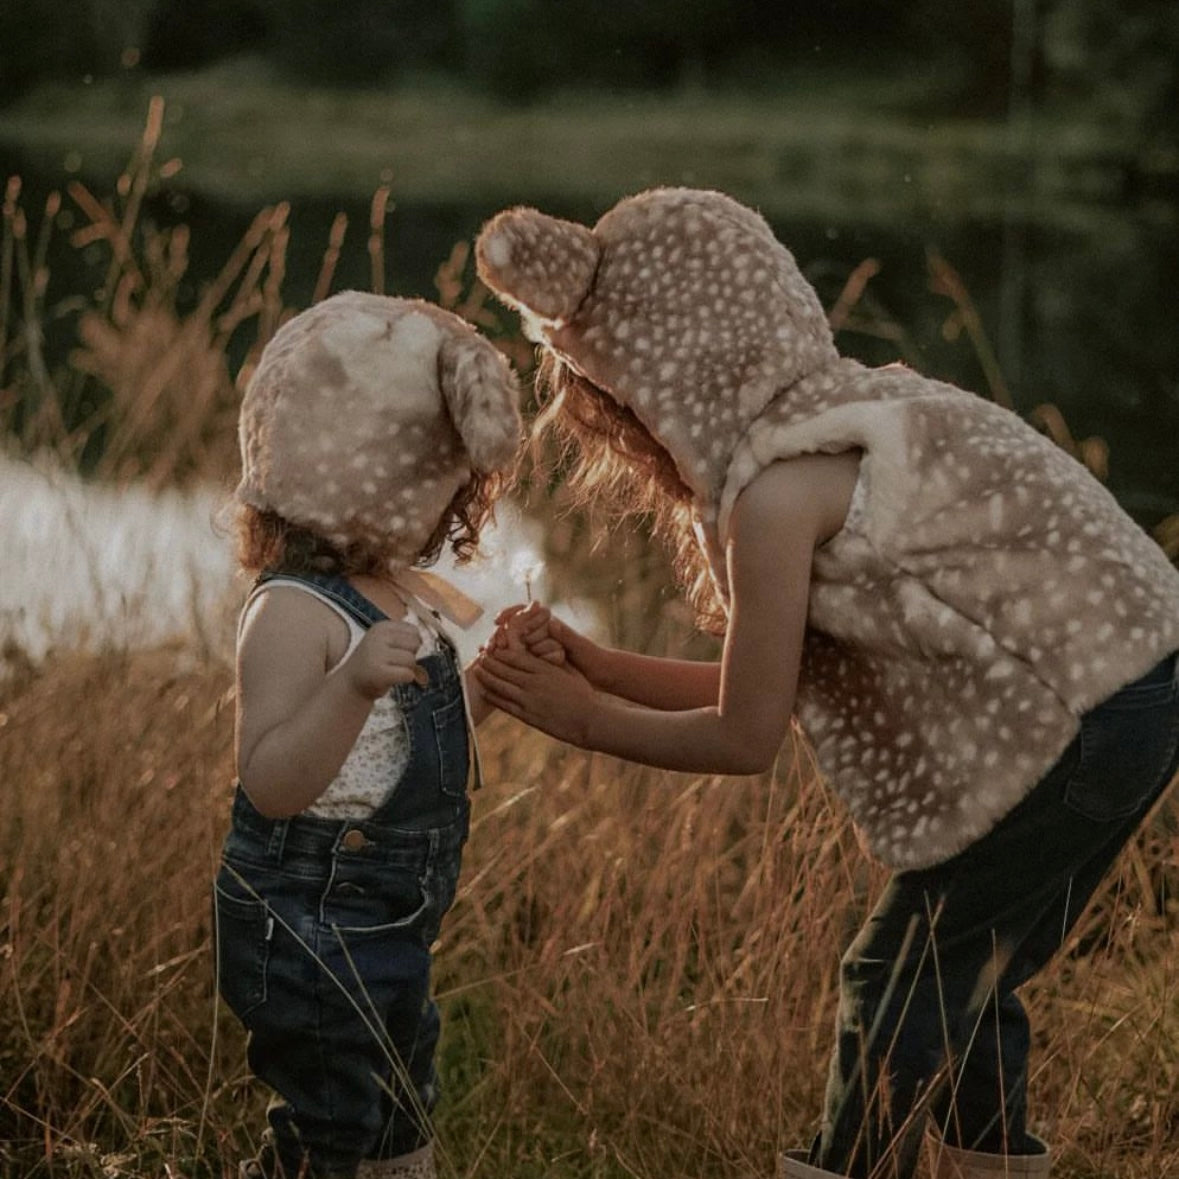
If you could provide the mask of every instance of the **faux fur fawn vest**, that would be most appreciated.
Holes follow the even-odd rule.
[[[1078,732],[1080,715],[1179,647],[1179,572],[1086,469],[1013,413],[972,394],[897,366],[872,369],[838,356],[818,297],[760,216],[719,193],[660,188],[621,201],[591,228],[526,209],[506,210],[485,226],[477,246],[480,275],[503,300],[520,310],[530,335],[635,414],[669,453],[694,497],[702,541],[722,597],[726,594],[723,551],[729,517],[738,494],[770,464],[813,452],[862,451],[856,507],[842,530],[816,551],[797,713],[827,779],[849,807],[875,855],[898,870],[932,865],[978,839],[1022,799]]]
[[[1179,644],[1179,572],[1079,463],[1012,413],[976,396],[898,368],[873,370],[845,361],[803,380],[759,415],[737,448],[722,493],[716,536],[721,540],[736,495],[768,464],[810,452],[862,448],[859,503],[842,530],[816,551],[797,712],[825,774],[847,803],[876,855],[895,868],[923,867],[946,858],[984,834],[1026,794],[1076,735],[1080,715],[1144,672]]]

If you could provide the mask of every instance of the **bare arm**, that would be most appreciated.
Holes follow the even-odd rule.
[[[718,699],[721,679],[721,662],[677,659],[644,655],[619,649],[598,647],[600,661],[598,674],[594,677],[587,676],[595,686],[604,692],[653,709],[673,711],[702,707]],[[575,660],[574,664],[582,671],[582,665]]]
[[[273,590],[261,596],[245,620],[238,655],[236,750],[238,778],[257,810],[271,818],[291,816],[312,804],[339,772],[376,700],[395,683],[413,679],[414,657],[420,638],[415,628],[403,622],[380,622],[371,627],[345,664],[329,676],[328,669],[346,646],[347,632],[343,624],[327,607],[297,590]]]
[[[810,455],[769,467],[741,496],[734,512],[727,556],[732,608],[722,661],[718,694],[709,705],[672,712],[641,706],[594,688],[574,667],[542,668],[519,643],[486,663],[483,674],[488,697],[501,708],[571,743],[658,767],[699,772],[750,773],[766,770],[777,754],[793,708],[805,626],[814,548],[842,527],[858,469],[858,453],[836,456]]]
[[[545,608],[534,603],[527,607],[510,607],[498,616],[502,634],[509,627],[516,630],[522,642],[536,655],[543,649],[537,645],[550,638],[559,645],[570,664],[586,678],[594,688],[629,701],[660,710],[680,710],[704,706],[718,700],[721,666],[719,662],[653,657],[599,645],[554,616]]]

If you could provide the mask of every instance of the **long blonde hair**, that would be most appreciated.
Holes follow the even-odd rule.
[[[697,626],[712,634],[724,633],[726,618],[696,534],[691,492],[682,481],[668,451],[659,444],[631,410],[623,406],[559,358],[546,351],[538,368],[536,386],[541,408],[533,427],[533,442],[540,450],[549,436],[556,440],[555,462],[567,472],[566,485],[574,505],[605,509],[613,523],[636,517],[644,522],[670,552],[674,574],[696,614]]]

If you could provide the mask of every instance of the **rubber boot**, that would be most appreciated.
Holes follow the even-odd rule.
[[[808,1156],[807,1150],[793,1150],[783,1153],[780,1157],[778,1179],[835,1179],[835,1173],[820,1169],[811,1165],[807,1162]]]
[[[1036,1149],[1034,1154],[1007,1155],[974,1151],[952,1147],[931,1136],[928,1140],[932,1179],[1047,1179],[1051,1163],[1051,1153],[1047,1144],[1034,1135],[1028,1134],[1029,1141]]]
[[[436,1170],[432,1143],[428,1143],[415,1151],[389,1160],[366,1160],[361,1163],[357,1173],[357,1179],[436,1179]]]

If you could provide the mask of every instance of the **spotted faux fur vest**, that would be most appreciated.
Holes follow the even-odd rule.
[[[797,714],[827,779],[848,806],[874,854],[895,869],[921,868],[944,860],[985,834],[1028,793],[1078,732],[1080,715],[1179,647],[1179,572],[1085,468],[1011,412],[959,388],[926,379],[901,366],[873,370],[843,359],[802,380],[758,415],[734,453],[715,519],[704,521],[713,570],[723,590],[724,566],[719,554],[736,495],[768,464],[804,453],[863,449],[856,508],[841,531],[816,551]]]

